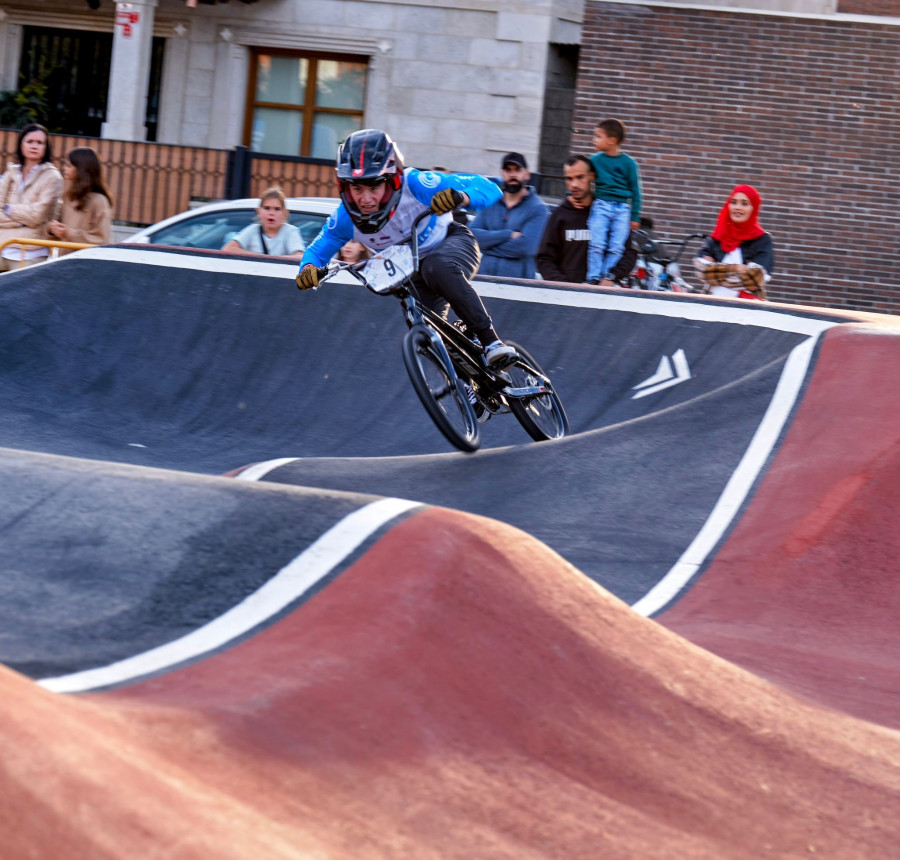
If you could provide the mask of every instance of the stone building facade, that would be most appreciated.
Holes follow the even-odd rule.
[[[294,154],[321,155],[349,123],[381,126],[395,133],[410,163],[482,172],[496,171],[503,152],[521,150],[536,166],[540,147],[545,88],[555,54],[579,42],[584,0],[263,0],[208,3],[195,0],[138,0],[117,4],[107,0],[9,0],[0,4],[0,90],[16,89],[29,45],[42,44],[41,50],[74,50],[58,33],[86,40],[89,33],[112,35],[112,61],[105,80],[99,71],[93,84],[103,98],[82,96],[92,112],[103,111],[103,137],[143,140],[147,133],[146,98],[149,84],[155,104],[150,130],[157,141],[220,148],[253,143],[268,119],[270,132],[281,111],[307,98],[305,122],[318,128]],[[333,74],[325,93],[301,92],[312,74],[314,60],[320,76]],[[266,143],[290,148],[292,131],[284,124]],[[324,120],[309,103],[318,97],[332,113]],[[299,88],[291,64],[303,63]],[[268,92],[259,86],[263,74],[272,76]],[[75,66],[62,55],[57,65]],[[59,68],[41,73],[60,76]]]

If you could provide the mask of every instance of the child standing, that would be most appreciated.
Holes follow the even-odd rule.
[[[590,158],[597,175],[594,198],[589,221],[590,238],[586,283],[613,286],[611,271],[622,256],[631,230],[639,227],[642,198],[639,168],[635,160],[621,150],[621,143],[625,139],[626,127],[620,120],[609,118],[598,123],[594,136],[594,143],[598,151]]]

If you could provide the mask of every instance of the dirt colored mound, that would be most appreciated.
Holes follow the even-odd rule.
[[[900,595],[897,574],[900,535],[895,525],[900,502],[900,397],[884,373],[898,361],[898,340],[871,326],[846,326],[827,332],[810,384],[783,443],[746,512],[697,583],[677,605],[658,618],[665,626],[727,659],[777,683],[840,710],[894,728],[900,728],[900,627],[897,623]]]
[[[400,524],[313,600],[249,640],[210,659],[119,691],[73,697],[50,694],[14,673],[2,671],[0,814],[5,856],[47,858],[83,858],[348,858],[720,858],[801,857],[858,858],[890,857],[900,837],[900,734],[803,701],[685,641],[607,594],[537,541],[504,524],[448,510],[427,509]]]

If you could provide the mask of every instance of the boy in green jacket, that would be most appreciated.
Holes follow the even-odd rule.
[[[622,256],[631,230],[639,227],[642,198],[639,168],[636,161],[621,150],[621,144],[625,137],[626,127],[620,120],[609,118],[598,123],[594,136],[594,143],[598,151],[591,157],[597,176],[589,223],[591,237],[588,252],[587,283],[612,286],[611,270]]]

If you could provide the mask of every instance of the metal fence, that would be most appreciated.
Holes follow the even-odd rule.
[[[60,167],[67,153],[74,147],[89,146],[95,150],[103,166],[106,181],[115,198],[114,219],[119,222],[145,226],[188,209],[192,201],[220,199],[227,196],[229,157],[234,160],[232,151],[208,148],[52,134],[51,139],[55,163]],[[333,163],[320,160],[251,153],[248,181],[246,196],[259,196],[266,187],[280,185],[287,196],[335,196]],[[4,165],[15,155],[18,131],[0,128],[0,156]]]
[[[226,177],[223,196],[229,198],[260,197],[264,190],[276,185],[281,187],[287,196],[309,196],[330,197],[336,195],[334,161],[307,157],[278,155],[253,152],[245,146],[237,146],[228,153]]]

